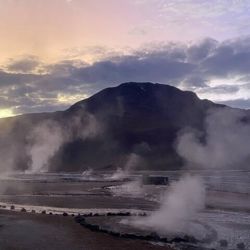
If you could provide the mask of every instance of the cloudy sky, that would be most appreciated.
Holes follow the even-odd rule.
[[[206,98],[240,108],[250,108],[250,0],[107,0],[0,0],[0,52],[0,117],[31,112],[53,111],[65,109],[75,102],[85,98],[106,87],[113,86],[129,81],[149,81],[168,84],[187,90],[195,91],[200,98]]]

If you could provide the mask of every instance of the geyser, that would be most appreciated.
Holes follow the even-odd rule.
[[[56,122],[48,121],[34,128],[34,129],[31,134],[29,139],[32,141],[32,145],[28,151],[29,154],[31,158],[31,169],[28,171],[34,173],[48,171],[48,162],[55,153],[60,147],[63,143],[64,139],[63,133],[60,127]]]
[[[142,228],[151,229],[158,232],[165,233],[188,233],[189,226],[191,221],[195,218],[196,214],[204,207],[205,199],[205,186],[202,180],[197,176],[193,176],[187,175],[182,177],[179,181],[173,182],[163,196],[160,208],[156,211],[152,212],[148,217],[140,218],[132,222],[136,226]]]
[[[49,170],[49,163],[53,156],[54,157],[60,148],[62,146],[66,143],[73,141],[77,139],[85,140],[97,136],[102,130],[102,128],[94,115],[93,115],[83,110],[82,109],[81,114],[76,114],[66,123],[62,125],[62,124],[54,120],[47,120],[35,126],[27,137],[27,141],[29,141],[29,145],[27,148],[27,153],[30,158],[31,162],[29,169],[25,172],[33,173],[48,172]]]

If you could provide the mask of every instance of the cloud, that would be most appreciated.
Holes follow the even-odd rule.
[[[149,44],[135,50],[129,50],[125,53],[112,53],[110,49],[95,48],[101,56],[98,61],[91,63],[85,61],[69,59],[46,65],[36,58],[31,56],[7,62],[0,72],[0,102],[1,108],[12,108],[20,113],[34,111],[54,110],[58,108],[65,108],[72,102],[90,95],[106,87],[114,86],[126,81],[149,81],[163,83],[195,91],[200,97],[243,107],[249,107],[246,100],[250,98],[249,84],[250,74],[250,37],[231,40],[221,42],[208,38],[204,39],[195,43],[186,43]],[[63,100],[57,96],[64,96]]]
[[[220,77],[228,77],[238,75],[244,75],[249,73],[250,61],[250,46],[243,51],[239,48],[240,44],[223,44],[215,49],[211,55],[209,56],[202,62],[201,67],[204,73],[209,76]]]
[[[246,109],[250,109],[250,98],[246,99],[239,99],[224,101],[219,102],[222,104],[223,104],[233,107],[237,108]]]
[[[9,87],[17,85],[23,85],[28,84],[39,79],[41,79],[41,76],[33,74],[14,73],[9,73],[2,70],[0,70],[0,88],[5,87]]]
[[[195,62],[200,62],[206,58],[215,50],[218,45],[218,43],[216,40],[209,38],[207,38],[202,40],[197,43],[193,44],[188,48],[187,55],[189,60]]]
[[[121,58],[117,61],[104,61],[95,63],[92,65],[78,69],[74,72],[74,76],[78,79],[80,79],[86,82],[95,83],[121,82],[132,81],[155,81],[159,82],[180,81],[184,77],[192,72],[195,66],[189,63],[184,62],[180,62],[176,60],[169,60],[169,58],[159,57],[153,57],[147,56],[143,57],[133,56],[126,56]]]
[[[145,47],[131,53],[131,55],[126,55],[108,58],[108,60],[103,60],[92,64],[77,68],[71,72],[76,79],[91,83],[123,82],[124,81],[150,81],[168,83],[178,86],[195,87],[207,87],[212,80],[219,79],[224,79],[230,81],[232,78],[249,77],[250,55],[250,38],[240,39],[221,42],[208,38],[197,43],[189,44],[170,43],[166,45],[151,46],[151,48]],[[224,83],[221,88],[226,88]]]
[[[170,37],[180,40],[192,40],[207,36],[215,37],[220,40],[231,38],[237,36],[243,36],[249,33],[249,28],[248,24],[250,19],[248,12],[250,5],[249,1],[241,0],[237,1],[233,0],[201,0],[197,1],[191,0],[137,0],[132,2],[142,10],[148,10],[152,15],[145,15],[143,22],[136,24],[138,28],[147,25],[147,30],[152,35],[157,33],[157,37],[163,35],[167,39]]]
[[[199,93],[203,93],[207,94],[211,93],[212,94],[218,94],[216,95],[223,94],[233,94],[237,92],[238,90],[239,92],[240,86],[236,85],[222,85],[224,84],[217,86],[213,87],[209,87],[209,86],[202,88]]]
[[[41,62],[36,57],[32,56],[27,56],[27,57],[15,60],[13,59],[10,60],[9,64],[7,64],[6,69],[9,71],[19,73],[29,73],[33,71],[39,66]]]

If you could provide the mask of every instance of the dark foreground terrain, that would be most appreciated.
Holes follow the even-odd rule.
[[[78,225],[71,216],[66,217],[61,215],[55,215],[33,214],[29,213],[0,210],[0,249],[18,249],[22,250],[31,249],[41,249],[66,250],[70,249],[75,250],[108,250],[112,249],[127,250],[127,249],[134,250],[140,249],[147,250],[171,250],[172,248],[165,246],[161,246],[153,245],[145,241],[137,240],[121,239],[105,234],[93,232]]]

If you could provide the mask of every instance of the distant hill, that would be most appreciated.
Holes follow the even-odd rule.
[[[0,156],[2,160],[2,168],[7,168],[10,163],[13,169],[25,170],[32,163],[26,148],[31,148],[30,134],[34,128],[48,120],[59,126],[70,139],[65,140],[48,163],[50,171],[81,171],[89,167],[97,169],[111,169],[123,165],[129,155],[133,153],[140,156],[141,160],[136,168],[163,169],[173,169],[181,167],[182,161],[175,151],[174,144],[178,131],[187,127],[191,127],[203,131],[205,117],[208,109],[226,107],[207,100],[200,100],[195,93],[188,91],[182,91],[172,86],[160,84],[128,82],[112,88],[107,88],[90,97],[75,104],[65,111],[50,113],[28,114],[0,120]],[[94,120],[94,128],[91,128],[91,122],[85,120],[90,118]],[[92,129],[99,131],[88,137],[88,133],[93,133]]]

